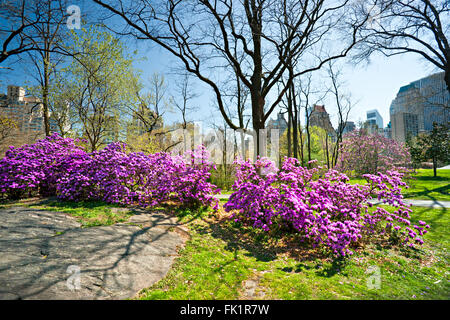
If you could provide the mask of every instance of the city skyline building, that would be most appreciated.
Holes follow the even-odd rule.
[[[33,139],[43,138],[45,136],[43,112],[43,105],[39,98],[35,97],[25,97],[25,88],[13,85],[8,85],[7,90],[7,94],[0,94],[0,114],[13,121],[14,121],[17,126],[18,135],[29,136]],[[51,123],[51,129],[55,129],[53,123]]]
[[[392,139],[392,130],[391,123],[389,120],[389,122],[385,128],[383,128],[383,131],[384,137],[391,139]]]
[[[375,125],[379,128],[377,129],[382,129],[383,127],[383,119],[377,109],[371,109],[373,110],[368,110],[366,113],[367,120],[366,120],[370,125],[375,126]]]
[[[287,130],[288,124],[288,123],[281,112],[279,112],[276,119],[270,119],[266,127],[268,134],[269,137],[270,135],[270,130],[273,129],[278,129],[279,131],[279,136],[280,136]]]
[[[314,104],[313,107],[309,107],[307,110],[309,118],[309,126],[311,127],[316,126],[324,129],[333,139],[336,138],[336,132],[332,125],[330,118],[330,116],[326,110],[324,105],[318,105]]]
[[[444,72],[439,72],[415,81],[400,88],[395,98],[390,105],[390,115],[392,127],[392,137],[398,141],[404,142],[409,138],[413,137],[422,132],[431,132],[434,122],[441,124],[446,123],[450,121],[450,112],[448,107],[450,100],[450,94],[447,89],[444,79]]]
[[[356,126],[354,122],[352,121],[348,121],[341,123],[339,126],[339,131],[343,130],[342,131],[342,133],[343,135],[356,129]]]

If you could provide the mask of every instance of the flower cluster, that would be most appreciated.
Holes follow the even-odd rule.
[[[0,190],[8,196],[17,198],[24,197],[34,192],[43,195],[55,195],[62,199],[77,201],[86,200],[102,200],[109,203],[124,204],[137,204],[143,206],[154,206],[172,199],[185,206],[208,206],[214,203],[216,208],[218,203],[213,194],[221,191],[207,181],[211,170],[216,168],[207,160],[208,156],[203,146],[182,156],[174,156],[168,153],[145,154],[141,153],[127,153],[125,143],[112,143],[102,150],[89,153],[79,147],[70,139],[63,139],[56,134],[32,145],[19,148],[11,148],[0,162]]]
[[[405,173],[409,171],[405,166],[411,163],[411,156],[406,146],[392,139],[387,138],[377,133],[373,134],[369,134],[362,129],[350,132],[345,135],[340,150],[340,155],[336,167],[337,170],[348,173],[356,173],[356,175],[369,174],[375,174],[379,172],[385,173],[389,170],[393,170],[400,171]]]
[[[225,210],[233,212],[232,219],[268,231],[283,229],[300,235],[302,240],[311,242],[315,246],[320,245],[331,250],[335,254],[343,256],[353,254],[350,248],[358,245],[366,240],[385,235],[398,239],[403,243],[412,246],[415,242],[420,244],[424,241],[420,238],[429,226],[423,226],[410,228],[409,215],[410,210],[402,201],[400,187],[406,184],[401,180],[402,174],[394,171],[386,174],[364,175],[368,182],[366,185],[353,185],[348,183],[349,178],[344,174],[320,167],[309,169],[301,167],[297,159],[286,157],[280,170],[276,169],[273,163],[268,158],[259,158],[254,162],[237,160],[237,178],[233,188],[234,192],[224,206]],[[371,204],[369,200],[374,196],[385,203],[398,207],[393,214],[380,207],[374,210],[370,210]]]
[[[0,192],[9,198],[18,199],[25,197],[37,192],[43,195],[54,195],[56,191],[56,185],[60,173],[57,168],[60,159],[74,153],[85,152],[71,139],[64,139],[56,134],[39,141],[35,143],[17,148],[11,146],[0,161]]]

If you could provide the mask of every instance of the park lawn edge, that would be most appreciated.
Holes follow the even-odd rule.
[[[359,250],[351,258],[344,260],[336,260],[326,256],[317,257],[317,252],[300,249],[302,253],[311,253],[314,258],[307,258],[295,254],[295,250],[275,250],[281,239],[272,239],[266,234],[255,229],[241,226],[221,217],[222,209],[216,214],[209,210],[177,210],[180,224],[184,224],[189,228],[190,238],[182,249],[166,277],[149,288],[143,290],[134,298],[141,299],[331,299],[449,299],[448,259],[449,239],[447,210],[413,207],[412,224],[424,219],[431,225],[430,232],[425,237],[425,246],[419,249],[387,248],[375,244]],[[32,201],[28,203],[23,201],[15,204],[45,210],[67,213],[81,219],[85,217],[84,227],[102,225],[99,221],[104,221],[102,213],[111,211],[114,206],[99,202],[74,204],[65,202],[56,203],[48,200],[38,205]],[[380,289],[376,288],[377,282],[369,279],[377,273],[379,267],[380,280]],[[85,211],[85,216],[80,216],[76,210]],[[108,225],[123,221],[106,221]],[[127,213],[124,221],[133,214]],[[370,282],[375,287],[369,290]]]
[[[218,224],[215,218],[194,220],[188,226],[191,236],[166,277],[149,288],[142,290],[134,299],[200,299],[364,299],[449,299],[448,259],[449,239],[447,230],[448,220],[445,209],[433,209],[413,207],[414,211],[412,215],[412,223],[421,219],[426,221],[430,220],[431,230],[425,237],[425,245],[418,249],[408,249],[396,247],[384,247],[377,244],[370,245],[358,251],[349,259],[334,259],[330,257],[303,258],[284,252],[273,252],[273,243],[262,234],[254,230],[247,230],[254,239],[229,236],[238,231],[243,231],[242,227],[234,226],[232,222]],[[373,278],[379,270],[380,278],[379,288]],[[436,216],[440,217],[433,221]]]

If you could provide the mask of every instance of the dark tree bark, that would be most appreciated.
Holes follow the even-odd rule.
[[[290,89],[292,98],[293,118],[293,154],[296,159],[298,159],[298,132],[299,134],[298,126],[299,122],[298,121],[298,111],[296,101],[296,97],[294,84],[292,84]]]
[[[292,101],[290,95],[290,90],[287,92],[289,92],[287,104],[288,121],[287,134],[287,147],[288,157],[292,157],[292,138],[291,140],[292,135],[291,128],[293,123],[292,106]]]

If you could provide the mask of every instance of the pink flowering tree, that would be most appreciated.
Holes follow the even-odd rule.
[[[403,203],[400,187],[406,185],[402,180],[402,173],[390,171],[376,175],[366,174],[367,185],[353,185],[348,183],[349,178],[345,174],[319,167],[311,169],[301,167],[297,159],[287,157],[279,171],[268,158],[259,158],[256,162],[236,160],[237,170],[236,181],[233,187],[234,192],[224,206],[225,210],[232,213],[232,219],[268,232],[282,230],[300,235],[301,241],[307,241],[314,246],[320,246],[339,256],[345,256],[354,253],[351,249],[366,241],[387,237],[404,245],[412,246],[423,243],[421,236],[426,233],[429,226],[423,222],[418,226],[410,226],[410,209]],[[369,201],[373,197],[397,208],[392,214],[383,208],[369,209],[372,205]]]
[[[405,173],[411,170],[407,169],[411,162],[411,158],[408,149],[404,144],[400,143],[395,140],[387,138],[377,133],[373,134],[369,134],[364,130],[355,130],[345,135],[340,150],[340,154],[335,169],[339,171],[360,176],[364,174],[376,174],[379,172],[385,173],[390,170],[400,171]]]

